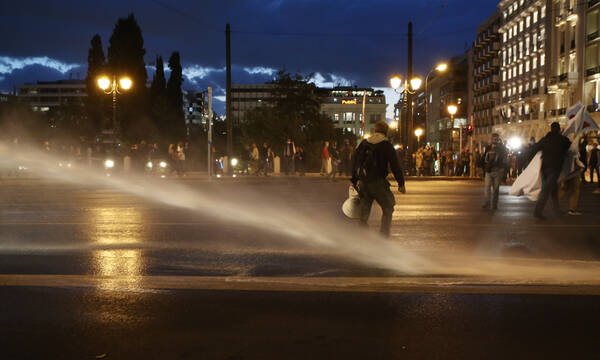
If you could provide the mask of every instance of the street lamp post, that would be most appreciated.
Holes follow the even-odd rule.
[[[429,99],[428,92],[428,81],[429,77],[433,71],[443,72],[447,70],[448,66],[447,63],[440,63],[434,68],[430,70],[425,79],[425,131],[429,130],[428,129],[428,123],[429,119],[428,106]]]
[[[414,95],[420,87],[422,80],[418,77],[413,77],[410,81],[410,86],[408,79],[405,78],[403,87],[402,84],[402,80],[399,74],[395,74],[390,80],[391,87],[398,93],[403,95],[403,102],[407,101],[408,110],[412,109],[412,105],[407,99],[409,94]],[[412,110],[407,112],[411,114],[410,119],[406,119],[404,127],[403,125],[402,132],[404,134],[402,141],[407,143],[408,154],[412,154],[413,147],[409,137],[412,132],[413,124]],[[401,85],[402,89],[400,91]]]
[[[117,122],[117,118],[116,114],[117,110],[116,103],[117,105],[117,94],[121,94],[120,90],[128,90],[132,87],[133,83],[131,79],[127,77],[121,77],[117,83],[117,75],[113,75],[112,81],[106,76],[102,76],[97,79],[97,83],[100,89],[104,90],[104,93],[112,95],[112,106],[113,112],[112,116],[113,128],[113,139],[116,143],[117,138],[117,134],[119,131],[119,125]]]
[[[454,120],[453,122],[454,116],[458,109],[456,105],[448,105],[447,110],[451,117],[451,125],[453,129],[454,127]],[[459,152],[462,152],[462,126],[461,124],[460,133],[460,137]]]

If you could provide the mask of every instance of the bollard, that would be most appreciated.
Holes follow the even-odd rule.
[[[280,158],[279,156],[275,156],[274,159],[274,164],[273,171],[275,174],[279,174],[280,172]]]
[[[125,172],[129,172],[131,168],[131,158],[129,156],[125,156],[123,160],[123,171]]]

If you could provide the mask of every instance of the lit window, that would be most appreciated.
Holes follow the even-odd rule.
[[[535,32],[532,37],[533,41],[533,51],[537,51],[537,35]]]
[[[526,82],[525,85],[525,91],[529,90],[529,82]]]
[[[523,43],[521,40],[519,43],[519,58],[520,60],[523,56]]]
[[[537,57],[533,57],[532,62],[532,69],[536,69],[537,67]]]
[[[529,55],[530,42],[530,38],[528,36],[525,40],[525,55]]]
[[[509,29],[508,34],[508,38],[511,39],[512,37],[512,29],[513,28]]]
[[[507,17],[507,13],[505,10],[503,13],[503,17],[506,18]]]
[[[533,22],[534,24],[537,23],[538,18],[538,14],[537,10],[533,12]]]
[[[513,27],[513,32],[514,36],[517,36],[517,27],[516,23]]]
[[[544,102],[540,102],[540,112],[543,112],[544,110]]]
[[[541,54],[540,57],[540,66],[544,66],[545,64],[545,54]]]
[[[513,68],[513,77],[516,77],[517,75],[517,68],[515,65]]]
[[[522,75],[523,71],[523,64],[521,63],[518,68],[519,69],[518,71],[519,75]]]
[[[525,72],[529,72],[530,68],[530,61],[528,61],[530,60],[526,61],[525,66]]]
[[[506,90],[503,90],[502,92],[502,96],[503,98],[506,97]]]
[[[508,96],[510,97],[512,95],[511,88],[509,88],[508,91]]]
[[[524,22],[522,19],[519,23],[519,30],[521,33],[524,29]]]
[[[544,6],[546,5],[542,6],[540,16],[540,18],[543,18],[541,19],[545,18],[546,12],[546,6]]]
[[[506,81],[506,71],[503,71],[502,74],[502,80],[505,81]]]
[[[531,23],[531,17],[529,14],[526,18],[526,22],[525,23],[527,28],[529,28],[529,27]]]
[[[532,87],[534,90],[537,86],[537,80],[534,79],[532,82]]]
[[[540,81],[540,87],[544,88],[545,86],[545,78],[541,78]]]
[[[507,40],[507,34],[505,31],[503,34],[503,41],[506,42]]]
[[[523,6],[524,2],[524,0],[520,0],[519,3],[520,6]]]
[[[522,85],[520,85],[519,84],[518,89],[520,95],[522,93],[522,89],[523,89]]]

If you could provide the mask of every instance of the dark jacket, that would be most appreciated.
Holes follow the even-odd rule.
[[[571,144],[569,139],[557,132],[550,132],[537,143],[532,146],[530,151],[534,154],[542,150],[542,172],[560,172],[564,159]]]
[[[500,170],[506,170],[508,167],[507,159],[508,151],[506,147],[501,143],[497,143],[496,146],[495,151],[493,151],[492,144],[486,146],[484,150],[483,156],[481,156],[479,162],[479,166],[483,168],[484,172],[490,172]]]
[[[375,147],[374,153],[376,160],[378,175],[377,173],[377,178],[385,179],[388,175],[388,165],[391,170],[399,186],[404,186],[404,181],[403,172],[397,157],[396,152],[391,142],[381,135],[377,133],[370,138],[362,141],[356,150],[353,157],[352,176],[351,181],[354,183],[358,181],[358,173],[360,164],[357,163],[358,156],[364,149],[367,145],[367,141]]]

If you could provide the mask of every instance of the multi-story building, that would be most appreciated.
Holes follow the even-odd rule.
[[[429,79],[427,99],[428,103],[427,114],[427,126],[425,135],[427,141],[438,149],[445,149],[452,148],[455,150],[459,150],[459,132],[461,127],[465,128],[467,124],[468,98],[468,65],[467,54],[459,57],[455,57],[451,59],[448,65],[448,70],[444,72],[433,73]],[[457,112],[452,118],[448,112],[448,105],[457,105]]]
[[[498,133],[504,138],[517,136],[525,140],[531,137],[540,138],[547,130],[548,121],[547,86],[547,80],[551,70],[549,55],[547,49],[551,47],[551,35],[553,31],[553,26],[551,12],[552,0],[504,0],[499,3],[499,10],[502,15],[502,24],[499,31],[502,40],[501,59],[501,101],[495,108],[499,116],[493,120],[493,127],[492,132]]]
[[[473,141],[479,143],[488,139],[494,124],[498,122],[499,116],[495,107],[500,101],[500,72],[501,58],[499,54],[501,40],[499,30],[501,23],[501,14],[497,10],[478,27],[477,36],[469,55],[469,84],[468,88],[469,94],[469,105],[468,116],[469,120],[474,127]]]
[[[387,107],[383,91],[370,88],[346,87],[337,87],[333,88],[315,88],[315,92],[322,98],[321,112],[327,114],[332,120],[335,127],[360,136],[362,128],[362,110],[363,94],[366,93],[365,102],[365,133],[369,133],[374,124],[380,120],[385,120],[386,108]],[[232,86],[232,113],[234,124],[243,121],[245,112],[255,108],[266,106],[273,100],[276,84],[237,84]]]
[[[74,101],[79,104],[83,105],[84,100],[87,95],[85,80],[58,80],[60,81],[49,82],[39,81],[35,84],[31,84],[27,83],[18,87],[18,96],[19,100],[29,105],[33,111],[40,112],[46,112],[53,108],[70,101]]]
[[[591,0],[580,6],[581,10],[576,13],[582,18],[578,21],[585,20],[585,33],[578,39],[585,45],[585,52],[584,65],[585,73],[581,74],[584,80],[584,85],[582,103],[587,106],[589,111],[596,121],[600,123],[600,113],[594,103],[598,104],[600,95],[600,0]],[[581,12],[585,12],[583,16],[579,15]],[[579,27],[583,29],[584,25]]]
[[[335,128],[343,129],[347,133],[351,133],[361,137],[363,123],[362,119],[363,107],[363,98],[365,102],[365,112],[364,131],[366,134],[370,133],[374,125],[377,121],[386,119],[386,110],[387,106],[385,96],[383,91],[370,88],[346,87],[334,87],[333,89],[323,88],[317,88],[317,92],[322,96],[323,100],[321,107],[321,112],[328,115],[332,119]]]
[[[276,84],[233,84],[231,88],[231,104],[233,124],[238,124],[243,121],[245,112],[255,108],[266,106],[273,97]]]

